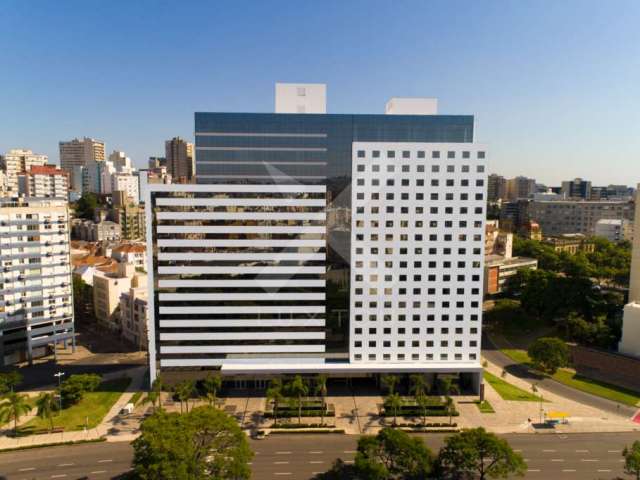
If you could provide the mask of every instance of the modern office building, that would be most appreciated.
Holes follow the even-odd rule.
[[[30,150],[26,149],[12,149],[4,155],[0,155],[0,169],[3,170],[6,176],[5,182],[6,196],[18,196],[20,193],[19,180],[19,176],[25,174],[33,167],[47,165],[48,161],[47,155],[35,154]]]
[[[629,297],[629,302],[624,308],[623,322],[621,339],[618,348],[621,353],[633,356],[640,358],[640,234],[636,234],[633,239],[630,278]],[[640,208],[635,210],[635,225],[640,225]],[[640,201],[640,183],[636,192],[635,199],[636,203]]]
[[[276,373],[325,373],[337,376],[365,376],[388,372],[455,373],[476,390],[479,386],[484,227],[486,196],[486,148],[474,142],[473,115],[437,115],[434,99],[392,99],[385,114],[369,115],[328,114],[314,102],[316,113],[195,113],[196,185],[147,184],[146,192],[149,287],[149,346],[152,378],[161,370],[166,379],[217,367],[228,377],[262,379]],[[314,91],[301,84],[283,90],[297,95],[304,88],[305,97]],[[329,278],[344,278],[343,287],[330,283]]]
[[[77,167],[85,167],[92,162],[101,162],[105,160],[105,143],[91,138],[84,137],[83,139],[74,139],[70,141],[59,141],[60,163],[61,168],[69,173],[70,177],[70,184],[75,187],[78,183],[75,179],[78,169]]]
[[[509,201],[514,201],[531,198],[537,191],[535,179],[528,178],[523,176],[519,176],[506,181],[506,196]]]
[[[489,202],[497,202],[506,199],[507,187],[507,181],[504,177],[497,174],[489,174],[487,181],[487,198]]]
[[[560,201],[531,201],[528,206],[528,217],[539,224],[545,236],[557,236],[567,234],[581,234],[587,236],[594,236],[596,223],[602,219],[610,219],[633,220],[634,210],[634,203],[630,201],[578,201],[562,200]]]
[[[179,183],[188,183],[194,177],[194,155],[193,144],[186,141],[179,137],[175,137],[165,142],[165,154],[167,171],[172,177],[174,182]]]
[[[580,178],[576,178],[573,180],[567,181],[563,181],[561,185],[561,195],[566,199],[575,199],[592,200],[592,187],[591,182]]]
[[[31,363],[33,359],[55,352],[55,345],[70,344],[74,347],[74,323],[69,249],[68,206],[66,199],[16,199],[2,198],[0,205],[0,366],[26,361]]]
[[[595,226],[595,236],[602,237],[612,242],[629,241],[633,240],[633,222],[623,219],[600,219]]]

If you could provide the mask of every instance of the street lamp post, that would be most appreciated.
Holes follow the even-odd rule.
[[[61,379],[65,374],[64,372],[60,371],[53,375],[58,378],[58,385],[59,407],[59,411],[63,410],[62,409],[62,405],[61,386]]]

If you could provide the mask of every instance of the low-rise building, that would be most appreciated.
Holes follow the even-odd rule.
[[[93,279],[93,289],[94,311],[96,319],[102,324],[113,331],[121,331],[120,316],[117,310],[120,304],[120,297],[122,293],[128,292],[131,287],[136,288],[142,286],[146,286],[146,275],[137,274],[134,265],[123,263],[118,265],[118,271],[114,273],[96,272]]]
[[[485,258],[485,286],[484,290],[485,294],[496,294],[502,292],[507,281],[521,270],[536,270],[538,266],[538,260],[526,257],[512,257],[508,258],[500,255],[490,255]]]
[[[595,243],[590,239],[581,234],[566,234],[559,237],[548,237],[544,239],[544,243],[552,246],[557,253],[564,252],[575,256],[578,252],[591,253],[595,250]]]
[[[120,297],[120,313],[121,335],[128,342],[134,345],[140,350],[147,350],[147,299],[148,291],[146,285],[134,288],[130,288],[127,292],[122,293]]]
[[[122,238],[128,240],[145,240],[146,226],[144,206],[125,204],[125,205],[114,207],[112,211],[112,217],[119,226],[120,224]]]
[[[98,223],[88,220],[81,220],[72,222],[72,233],[75,240],[83,240],[91,242],[115,242],[120,241],[122,236],[120,224],[110,221],[103,221]]]
[[[122,263],[132,263],[137,269],[146,271],[146,246],[142,243],[129,243],[125,244],[122,244],[112,249],[111,257]]]

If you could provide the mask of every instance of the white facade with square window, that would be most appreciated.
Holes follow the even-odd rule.
[[[416,143],[353,143],[352,199],[350,363],[386,363],[439,364],[443,362],[480,363],[484,229],[486,194],[486,147],[475,144]]]

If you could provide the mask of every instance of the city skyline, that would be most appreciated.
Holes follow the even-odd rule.
[[[107,151],[123,150],[143,169],[149,156],[162,155],[163,142],[177,135],[193,142],[193,111],[268,112],[273,110],[273,85],[276,81],[328,83],[329,113],[383,113],[386,100],[393,96],[439,97],[441,114],[475,114],[478,141],[491,145],[492,159],[488,170],[509,177],[523,174],[550,185],[579,176],[599,185],[638,183],[631,170],[637,162],[640,140],[636,134],[640,118],[632,100],[639,97],[639,66],[629,60],[640,54],[640,38],[633,20],[640,9],[636,2],[620,2],[620,8],[612,9],[594,2],[521,4],[454,2],[407,3],[399,6],[378,2],[329,3],[326,10],[283,2],[280,9],[254,2],[226,4],[223,9],[193,1],[184,9],[144,1],[131,5],[118,2],[97,6],[89,12],[70,3],[66,10],[44,3],[37,10],[11,0],[0,8],[6,24],[0,39],[14,48],[2,53],[5,74],[0,82],[0,98],[10,114],[0,119],[0,151],[23,147],[49,156],[50,161],[59,165],[58,142],[87,135],[105,142]],[[85,17],[73,30],[56,29],[64,17]],[[117,25],[118,35],[96,34],[95,25]],[[155,14],[143,25],[136,20],[150,9]],[[569,30],[563,20],[569,16],[577,19]],[[417,58],[414,52],[424,52],[424,59]],[[332,36],[322,35],[330,25]],[[378,34],[384,22],[385,35]]]

